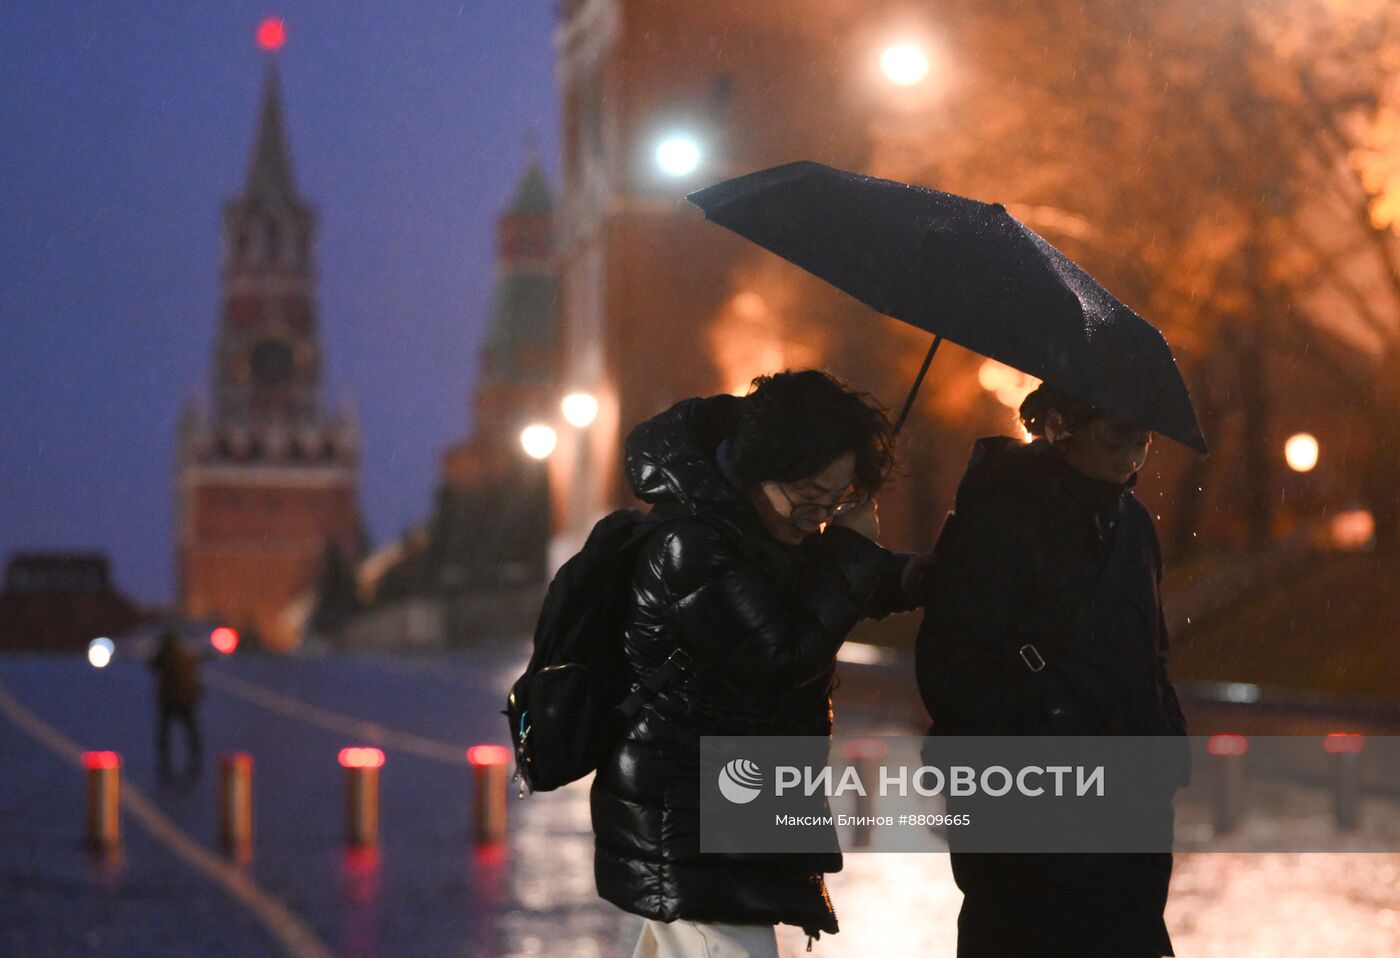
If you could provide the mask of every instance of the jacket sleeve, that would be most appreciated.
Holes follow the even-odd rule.
[[[1160,545],[1152,526],[1152,541],[1154,553],[1158,600],[1158,638],[1155,670],[1163,708],[1169,722],[1182,735],[1188,734],[1188,726],[1177,691],[1171,679],[1169,669],[1169,631],[1160,592],[1163,567]]]
[[[979,505],[949,515],[936,546],[931,566],[923,578],[924,619],[916,644],[916,673],[923,701],[939,734],[1014,734],[1024,731],[1023,723],[1034,704],[1034,692],[1015,670],[1013,623],[1020,597],[1016,559],[1024,550],[1019,544],[1019,521],[1008,504]]]
[[[907,564],[914,558],[914,554],[890,552],[860,533],[844,527],[831,525],[820,535],[813,535],[803,542],[803,547],[818,578],[829,574],[833,569],[838,571],[849,593],[861,610],[862,617],[880,619],[892,614],[910,611],[916,606],[915,598],[904,593],[904,573]]]
[[[1159,636],[1158,678],[1163,707],[1172,726],[1183,735],[1189,734],[1188,725],[1176,688],[1170,677],[1168,666],[1168,629],[1164,613],[1159,605]]]
[[[642,558],[647,576],[662,583],[673,598],[665,612],[683,648],[711,669],[729,679],[736,687],[760,690],[780,683],[793,686],[815,679],[826,672],[845,637],[863,615],[860,599],[874,589],[878,577],[869,551],[849,540],[828,544],[832,562],[819,565],[821,573],[808,578],[796,593],[780,584],[745,547],[740,536],[713,522],[682,522],[649,541]],[[872,542],[870,548],[889,555]]]

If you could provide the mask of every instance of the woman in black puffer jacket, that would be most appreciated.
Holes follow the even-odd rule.
[[[873,498],[891,467],[891,429],[882,410],[822,372],[806,371],[760,378],[748,396],[686,400],[633,430],[625,446],[628,476],[637,496],[671,518],[644,544],[634,579],[633,610],[624,643],[635,686],[681,648],[692,662],[682,678],[651,699],[632,719],[619,748],[597,773],[591,799],[596,845],[595,872],[600,896],[647,919],[636,955],[683,955],[724,942],[739,955],[777,955],[772,925],[794,923],[813,935],[838,930],[822,873],[840,870],[840,853],[733,857],[699,853],[699,738],[703,735],[829,735],[830,695],[837,649],[859,619],[908,609],[901,580],[909,559],[878,547]]]

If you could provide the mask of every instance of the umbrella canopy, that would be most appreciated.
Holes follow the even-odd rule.
[[[1205,454],[1207,448],[1175,359],[1161,333],[999,204],[987,204],[944,192],[856,174],[802,161],[731,179],[693,193],[688,198],[712,220],[799,266],[878,311],[1035,376],[1108,413],[1174,439]]]

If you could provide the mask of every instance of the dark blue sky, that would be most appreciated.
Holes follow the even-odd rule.
[[[494,220],[523,168],[528,130],[538,130],[543,156],[553,158],[556,120],[551,53],[554,3],[538,0],[364,4],[339,2],[106,4],[33,2],[0,5],[0,557],[19,549],[100,549],[111,554],[119,586],[143,601],[171,598],[173,435],[182,403],[205,390],[219,296],[217,255],[222,202],[241,188],[254,129],[263,58],[253,36],[265,15],[285,17],[289,39],[279,61],[297,187],[319,211],[319,299],[330,402],[353,396],[364,434],[361,504],[376,544],[427,513],[440,450],[468,429],[466,399],[489,303]]]

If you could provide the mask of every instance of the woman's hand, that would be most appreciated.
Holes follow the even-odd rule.
[[[907,562],[901,576],[901,586],[903,594],[913,607],[921,606],[926,578],[935,561],[935,554],[932,550],[912,556]]]
[[[876,500],[872,498],[858,508],[842,515],[831,521],[833,524],[849,528],[874,541],[878,541],[879,533],[878,504]]]

